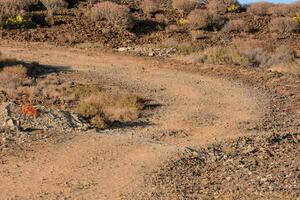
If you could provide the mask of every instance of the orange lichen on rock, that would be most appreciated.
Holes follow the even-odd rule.
[[[34,106],[30,105],[23,105],[21,108],[21,113],[29,117],[37,118],[39,116],[39,112],[38,111]]]

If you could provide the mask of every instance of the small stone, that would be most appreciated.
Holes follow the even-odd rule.
[[[117,51],[121,52],[128,51],[128,48],[126,47],[121,47],[117,49],[119,50]]]
[[[154,56],[154,52],[149,52],[148,56],[153,57]]]

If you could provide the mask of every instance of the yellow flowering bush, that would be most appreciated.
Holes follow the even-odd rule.
[[[236,4],[232,4],[228,7],[227,8],[227,12],[237,12],[240,8],[240,6]]]
[[[189,22],[187,19],[182,18],[178,20],[177,23],[177,24],[181,26],[184,26],[190,23]]]
[[[15,15],[17,16],[9,17],[6,21],[6,25],[11,26],[19,26],[17,27],[21,26],[25,24],[25,20],[23,16],[19,15]]]
[[[297,21],[298,21],[299,25],[300,23],[300,12],[298,12],[298,14],[297,12],[293,18]]]

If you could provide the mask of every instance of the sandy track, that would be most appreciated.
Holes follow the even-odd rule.
[[[257,134],[258,130],[249,128],[259,124],[268,110],[264,109],[269,103],[265,95],[245,85],[214,77],[204,76],[200,74],[175,70],[168,62],[157,60],[79,50],[37,46],[2,44],[0,50],[8,57],[15,58],[26,61],[37,61],[42,64],[72,69],[91,73],[91,78],[97,78],[109,83],[121,85],[161,106],[143,120],[151,124],[130,128],[113,130],[98,134],[93,132],[85,133],[77,133],[75,137],[65,142],[54,144],[47,144],[42,147],[38,146],[29,154],[25,157],[7,157],[0,168],[0,196],[4,198],[8,197],[26,199],[50,199],[59,198],[82,199],[120,199],[123,195],[142,192],[144,175],[158,168],[161,163],[166,160],[176,152],[181,151],[186,147],[191,147],[248,134]]]

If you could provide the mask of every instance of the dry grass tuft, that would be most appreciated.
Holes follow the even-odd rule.
[[[74,111],[78,113],[89,120],[98,128],[104,128],[109,125],[110,122],[115,121],[128,121],[136,119],[139,117],[140,111],[142,108],[139,98],[135,96],[125,92],[115,91],[111,92],[107,91],[93,91],[93,93],[89,95],[85,96],[81,96],[79,101],[77,105],[74,110]]]
[[[247,57],[236,50],[232,49],[233,48],[219,47],[212,47],[207,49],[206,49],[202,52],[197,53],[199,54],[194,55],[194,60],[199,62],[206,63],[222,65],[242,66],[248,66],[250,65],[250,61]]]
[[[133,20],[129,10],[130,9],[125,6],[116,4],[116,3],[115,3],[107,1],[99,3],[98,3],[94,5],[91,9],[90,14],[90,16],[93,21],[104,20],[108,21],[111,24],[120,28],[132,28],[134,24],[133,25]]]

